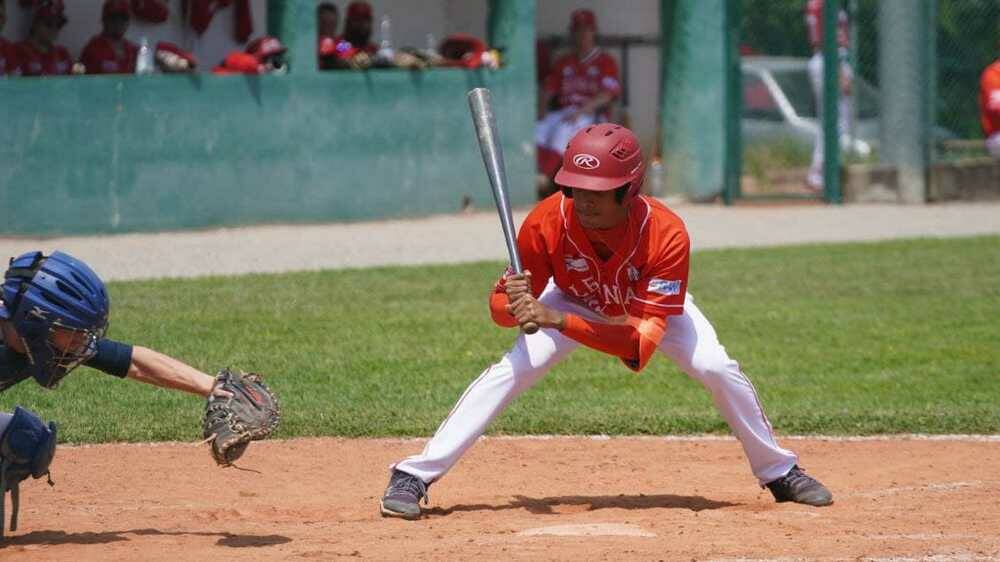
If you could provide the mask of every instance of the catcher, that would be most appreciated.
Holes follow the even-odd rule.
[[[44,388],[53,389],[79,365],[85,365],[119,378],[128,378],[161,387],[183,391],[206,398],[203,433],[217,463],[228,467],[242,455],[250,441],[265,438],[276,429],[280,416],[276,398],[257,375],[222,371],[214,378],[178,360],[148,348],[121,343],[104,337],[108,324],[110,302],[104,283],[87,265],[67,254],[57,251],[48,256],[38,252],[29,252],[12,259],[4,277],[0,302],[0,392],[30,377]],[[34,413],[18,407],[13,414],[0,413],[0,487],[4,493],[11,491],[14,502],[11,530],[16,530],[18,483],[30,476],[37,478],[47,474],[55,451],[56,424],[47,425]]]

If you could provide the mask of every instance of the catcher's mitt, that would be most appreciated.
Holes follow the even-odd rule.
[[[203,424],[203,435],[206,442],[210,442],[212,456],[220,466],[227,467],[242,456],[251,441],[265,439],[277,428],[280,420],[280,410],[277,399],[256,373],[236,373],[224,368],[218,373],[212,395],[207,399]],[[232,397],[222,397],[215,393],[220,389],[230,393]]]

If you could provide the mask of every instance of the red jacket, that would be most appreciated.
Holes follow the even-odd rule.
[[[0,77],[10,74],[14,74],[19,72],[16,51],[13,44],[0,37]]]
[[[80,62],[85,65],[87,74],[134,74],[138,53],[138,46],[126,39],[121,40],[123,50],[116,49],[113,40],[102,34],[94,37],[85,46],[81,55]]]
[[[38,51],[28,39],[15,45],[18,67],[22,75],[31,76],[70,75],[73,62],[67,48],[56,44],[47,52]]]
[[[981,122],[984,134],[988,137],[1000,132],[1000,58],[984,70],[981,77],[979,102],[981,114]]]

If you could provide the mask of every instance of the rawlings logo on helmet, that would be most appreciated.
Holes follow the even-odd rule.
[[[573,157],[573,162],[577,167],[588,170],[592,170],[598,168],[600,165],[600,160],[594,156],[586,153],[581,153]]]

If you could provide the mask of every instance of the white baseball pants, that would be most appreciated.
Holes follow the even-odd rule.
[[[718,341],[715,330],[688,293],[683,314],[670,317],[666,334],[658,349],[670,358],[688,375],[702,383],[711,394],[716,406],[742,445],[754,474],[762,485],[786,474],[797,461],[796,455],[777,444],[754,387]],[[394,467],[430,483],[442,478],[512,400],[539,381],[552,367],[580,345],[555,329],[543,329],[531,335],[520,334],[511,350],[498,362],[486,369],[466,390],[421,453],[399,462]],[[594,313],[566,295],[551,282],[538,300],[551,308],[597,319]]]

